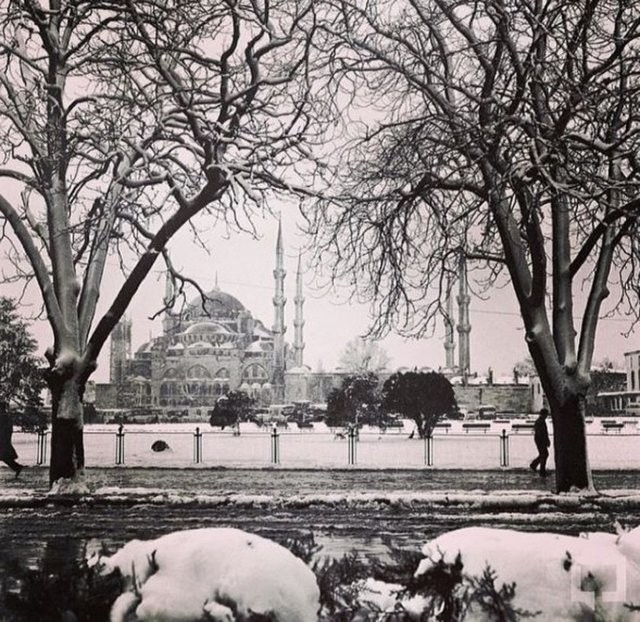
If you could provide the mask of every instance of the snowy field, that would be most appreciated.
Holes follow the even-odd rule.
[[[123,453],[125,466],[169,467],[186,467],[198,464],[207,467],[264,467],[276,464],[285,468],[341,468],[349,465],[349,441],[321,423],[316,423],[312,429],[300,429],[294,424],[277,429],[278,461],[274,460],[272,430],[249,423],[241,423],[240,436],[234,436],[230,428],[221,431],[206,424],[190,424],[128,425],[124,426]],[[505,444],[500,435],[507,434],[508,467],[523,467],[536,455],[529,422],[469,422],[451,421],[449,427],[438,427],[434,435],[431,459],[433,468],[491,469],[501,467],[501,452]],[[352,465],[364,468],[424,468],[427,464],[426,445],[424,441],[412,436],[413,423],[405,420],[404,427],[382,432],[376,428],[365,428],[361,431]],[[596,420],[588,424],[590,462],[593,469],[640,469],[640,435],[636,419],[619,419],[615,427],[610,425],[614,420]],[[86,425],[85,430],[85,450],[87,467],[115,466],[118,425]],[[35,464],[37,459],[37,435],[14,432],[14,444],[20,457],[26,464]],[[166,442],[170,449],[155,453],[150,447],[158,440]],[[200,460],[196,459],[196,426],[202,434]],[[45,465],[49,461],[50,449],[47,445]],[[553,468],[552,457],[548,467]]]

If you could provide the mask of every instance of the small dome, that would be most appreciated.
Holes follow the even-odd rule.
[[[172,350],[184,350],[185,346],[181,343],[175,343],[177,344],[173,344],[167,349]]]
[[[217,323],[211,322],[198,322],[191,325],[185,330],[185,334],[191,334],[195,333],[200,334],[231,334],[229,330],[223,326]]]

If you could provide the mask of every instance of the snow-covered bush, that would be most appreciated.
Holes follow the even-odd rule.
[[[548,533],[526,533],[512,530],[471,527],[449,532],[427,543],[423,548],[424,559],[416,572],[416,580],[430,583],[429,578],[441,567],[457,566],[464,577],[483,577],[490,579],[494,590],[509,606],[507,613],[497,617],[490,614],[491,600],[495,595],[487,591],[483,599],[465,597],[468,605],[464,620],[519,619],[525,615],[539,614],[541,620],[568,621],[578,619],[640,621],[640,613],[633,607],[640,599],[640,527],[619,536],[608,534],[594,534],[577,537]],[[487,565],[491,567],[490,576],[486,577]]]
[[[233,528],[205,528],[170,533],[154,540],[132,540],[110,557],[101,557],[99,561],[104,575],[118,570],[125,580],[125,591],[114,603],[111,612],[111,622],[126,622],[134,612],[136,621],[158,620],[193,622],[208,620],[215,622],[249,622],[263,620],[273,622],[316,622],[319,605],[319,590],[313,572],[287,549],[270,540]]]
[[[463,573],[463,564],[459,555],[450,564],[441,559],[428,571],[416,577],[415,571],[423,557],[411,551],[395,549],[391,551],[392,561],[383,563],[360,558],[355,554],[348,555],[340,560],[330,560],[315,568],[321,591],[322,612],[321,621],[326,622],[422,622],[436,620],[444,622],[461,622],[468,619],[467,615],[473,606],[486,613],[486,619],[508,622],[530,617],[530,612],[518,609],[512,603],[515,593],[515,585],[496,586],[495,572],[488,566],[477,577]]]

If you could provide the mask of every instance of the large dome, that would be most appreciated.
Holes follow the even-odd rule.
[[[205,294],[206,298],[203,309],[203,301],[202,297],[198,297],[190,303],[184,317],[185,320],[207,319],[219,317],[235,317],[241,312],[246,311],[243,305],[236,297],[217,289]]]

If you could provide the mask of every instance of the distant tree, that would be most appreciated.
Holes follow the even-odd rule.
[[[347,378],[344,384],[345,395],[350,415],[350,420],[357,424],[361,424],[376,425],[379,421],[379,410],[380,400],[379,379],[377,375],[371,372],[361,373]]]
[[[327,409],[325,419],[326,425],[330,427],[336,427],[344,425],[346,421],[346,414],[347,408],[344,390],[341,388],[333,388],[327,396]]]
[[[231,391],[218,399],[210,417],[210,425],[215,427],[219,426],[223,429],[227,426],[232,426],[246,418],[256,401],[243,391]]]
[[[527,376],[536,375],[537,373],[531,356],[526,356],[525,358],[515,363],[514,368],[514,372],[521,376]]]
[[[399,413],[413,420],[416,424],[419,435],[423,438],[431,433],[437,422],[442,416],[455,414],[457,405],[452,385],[446,377],[436,372],[399,372],[394,374],[384,383],[382,391],[382,408],[385,413]]]
[[[42,365],[34,355],[37,346],[35,341],[28,331],[28,325],[18,317],[14,300],[1,296],[0,301],[0,410],[5,411],[12,410],[15,417],[14,422],[27,430],[47,423],[42,409],[41,394],[46,385]]]
[[[340,357],[339,364],[345,371],[354,374],[359,374],[371,372],[378,373],[386,369],[391,359],[386,352],[376,341],[367,339],[361,337],[357,337],[347,343],[343,352]]]
[[[612,370],[620,370],[624,369],[624,365],[619,362],[620,361],[615,361],[608,357],[604,357],[596,361],[592,365],[592,371],[597,370],[603,371]]]
[[[48,426],[48,420],[47,415],[40,405],[34,404],[13,412],[13,417],[14,425],[24,432],[37,432],[41,430],[45,430]]]
[[[324,421],[330,426],[338,426],[350,423],[375,425],[379,423],[379,405],[380,401],[379,382],[376,374],[371,372],[367,373],[348,376],[344,379],[340,388],[332,390],[328,397],[327,404],[327,415]]]

